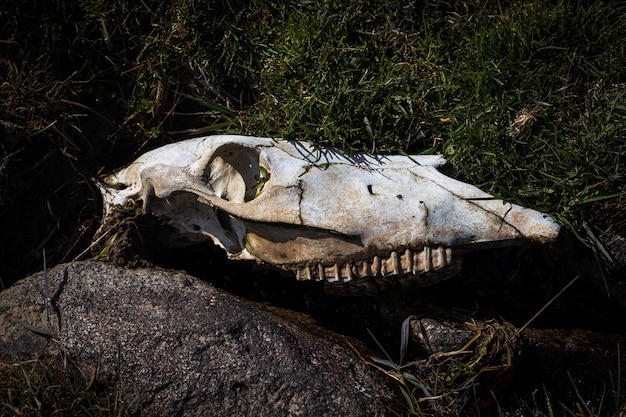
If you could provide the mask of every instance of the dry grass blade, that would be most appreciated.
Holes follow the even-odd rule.
[[[537,318],[556,300],[570,287],[578,280],[579,276],[576,276],[562,289],[553,297],[530,319],[520,328],[516,331],[516,336],[522,333],[524,329],[525,329]]]

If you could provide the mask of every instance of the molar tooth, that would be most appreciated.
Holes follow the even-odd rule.
[[[370,268],[371,276],[375,276],[379,274],[381,270],[381,262],[379,257],[378,256],[374,256],[370,265]]]
[[[398,255],[396,251],[392,251],[389,258],[383,258],[381,261],[381,272],[380,270],[382,276],[387,276],[398,275],[399,271],[398,264]]]
[[[412,267],[412,273],[415,275],[419,275],[421,272],[421,265],[420,261],[422,257],[422,252],[416,252],[413,254]]]
[[[428,246],[425,246],[424,251],[424,258],[423,256],[424,262],[424,272],[428,272],[432,270],[432,248]]]
[[[401,255],[400,262],[400,267],[403,273],[411,273],[412,271],[413,257],[413,252],[411,249],[407,248],[402,256]]]
[[[400,268],[398,256],[398,252],[396,251],[392,251],[390,257],[391,265],[391,269],[393,273],[393,275],[399,275],[400,271]]]
[[[425,246],[420,253],[414,253],[413,264],[413,274],[418,275],[431,270],[431,247]]]
[[[318,279],[319,281],[324,280],[326,276],[325,274],[325,270],[324,266],[320,263],[317,264],[318,272]]]
[[[342,269],[342,274],[343,280],[344,282],[348,282],[352,280],[353,279],[355,275],[353,271],[351,263],[347,262]]]
[[[296,272],[296,276],[297,280],[312,280],[312,275],[310,267],[306,264],[305,266],[298,268]]]
[[[369,267],[370,269],[369,261],[367,260],[362,260],[355,262],[355,263],[352,268],[355,276],[361,278],[365,277],[370,276],[370,272]]]
[[[445,251],[443,247],[439,246],[434,250],[432,252],[431,257],[433,269],[438,269],[442,268],[446,266],[446,255]]]
[[[337,263],[333,265],[328,267],[325,267],[326,276],[326,280],[329,282],[334,282],[339,281],[341,277],[340,274],[340,269]]]

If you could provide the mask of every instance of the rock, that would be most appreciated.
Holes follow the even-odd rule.
[[[399,400],[396,389],[381,373],[363,363],[345,339],[305,322],[301,317],[294,320],[277,317],[267,309],[248,303],[220,291],[204,282],[179,272],[145,268],[131,270],[109,264],[90,261],[60,265],[49,271],[31,276],[0,293],[0,359],[37,355],[43,348],[47,339],[33,330],[37,329],[58,339],[70,358],[87,371],[96,365],[99,382],[119,384],[126,404],[132,412],[138,411],[143,415],[196,416],[219,415],[305,415],[328,416],[388,415]],[[358,350],[365,349],[355,341],[350,341]]]
[[[424,318],[417,320],[411,320],[410,325],[412,339],[420,351],[424,352],[430,355],[442,352],[450,352],[462,350],[465,345],[475,336],[476,332],[467,327],[464,323],[460,321],[454,322],[450,321],[446,321],[430,318]]]
[[[525,347],[525,358],[524,365],[527,369],[524,378],[527,384],[539,382],[559,398],[576,399],[579,394],[591,405],[603,401],[608,405],[620,404],[619,397],[623,406],[623,399],[626,394],[626,386],[617,382],[625,376],[626,350],[626,335],[599,333],[583,330],[547,329],[535,329],[527,328],[521,334]]]

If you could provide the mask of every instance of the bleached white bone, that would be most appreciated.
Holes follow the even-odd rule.
[[[348,155],[335,149],[317,148],[306,142],[228,135],[218,135],[192,139],[164,146],[144,154],[127,167],[106,178],[100,186],[104,201],[105,219],[115,206],[123,206],[130,200],[141,201],[145,210],[167,219],[178,232],[176,239],[194,243],[210,240],[225,249],[231,259],[252,259],[294,271],[300,279],[350,280],[355,277],[404,274],[418,275],[452,265],[455,254],[486,246],[513,244],[521,242],[547,243],[555,240],[561,226],[547,215],[497,199],[475,187],[443,175],[436,169],[446,162],[442,156]]]

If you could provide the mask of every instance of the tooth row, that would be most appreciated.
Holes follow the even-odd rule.
[[[437,270],[450,264],[452,260],[451,248],[439,246],[434,248],[426,246],[420,252],[407,248],[404,252],[392,251],[388,258],[376,256],[370,259],[355,261],[342,264],[324,265],[320,263],[312,265],[307,265],[300,267],[296,270],[296,276],[298,280],[325,280],[329,282],[343,281],[347,282],[355,278],[398,275],[407,274],[419,275],[431,271]]]

